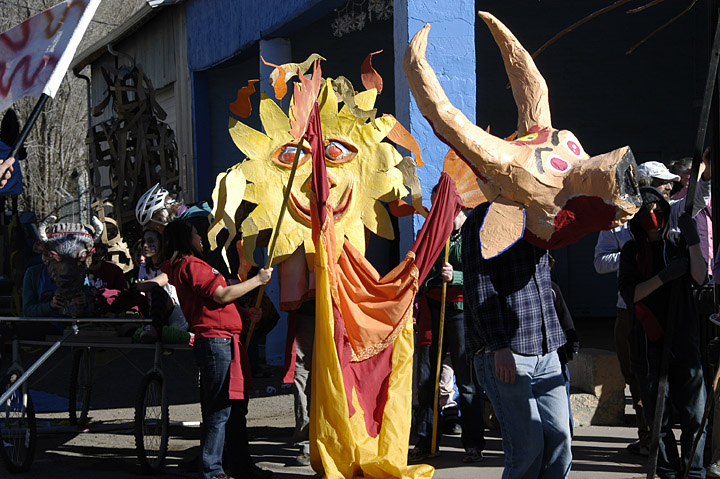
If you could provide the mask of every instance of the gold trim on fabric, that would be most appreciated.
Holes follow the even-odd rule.
[[[410,305],[405,314],[403,319],[399,322],[396,328],[382,341],[369,347],[357,352],[353,350],[351,358],[351,362],[359,362],[370,358],[380,353],[395,341],[399,335],[405,328],[407,322],[412,320],[413,307]],[[414,278],[416,288],[419,275],[419,271],[415,262],[415,253],[411,251],[406,254],[406,259],[412,262],[409,274]],[[333,300],[337,299],[333,295]]]
[[[351,362],[359,362],[370,358],[380,353],[381,352],[394,342],[397,337],[405,328],[406,323],[412,316],[412,308],[409,308],[404,318],[387,338],[380,342],[357,353],[353,351],[351,358]]]

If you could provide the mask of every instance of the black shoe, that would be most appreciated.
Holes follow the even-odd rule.
[[[408,464],[413,464],[422,461],[426,459],[435,457],[439,455],[439,450],[432,454],[430,451],[416,445],[414,448],[409,451],[408,456]]]
[[[649,456],[649,448],[643,443],[639,440],[637,440],[627,445],[626,450],[632,454],[644,456]]]
[[[464,463],[475,463],[483,461],[483,455],[481,450],[476,448],[468,448],[465,453],[463,460]]]

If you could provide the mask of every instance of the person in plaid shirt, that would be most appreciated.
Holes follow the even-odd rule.
[[[522,239],[498,256],[487,260],[482,258],[479,231],[488,207],[486,202],[472,211],[462,229],[464,280],[463,288],[466,349],[473,357],[474,366],[479,383],[492,403],[501,428],[505,458],[503,477],[516,479],[545,477],[564,478],[569,474],[572,458],[568,406],[562,371],[556,350],[565,344],[566,340],[554,307],[547,251],[536,247]]]

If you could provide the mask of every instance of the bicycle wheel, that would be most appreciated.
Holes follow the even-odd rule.
[[[92,385],[92,374],[91,357],[89,348],[82,348],[77,350],[73,354],[72,369],[69,387],[69,417],[70,423],[74,425],[87,423]]]
[[[36,426],[34,409],[30,394],[24,385],[19,388],[4,402],[0,406],[0,455],[8,471],[12,473],[21,473],[29,470],[33,460],[36,446]],[[11,373],[3,379],[0,392],[4,393],[18,378],[19,374]]]
[[[163,466],[168,447],[169,431],[169,410],[163,377],[158,373],[154,372],[146,375],[143,379],[136,404],[135,413],[135,440],[138,457],[142,471],[146,474],[156,474],[160,472]]]

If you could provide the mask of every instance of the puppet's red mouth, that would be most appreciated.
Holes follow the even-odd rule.
[[[296,196],[291,192],[289,196],[289,204],[297,216],[301,223],[305,224],[306,226],[311,227],[311,207],[300,202]],[[344,217],[348,210],[352,197],[353,188],[349,185],[337,204],[333,208],[333,216],[335,221],[337,221]],[[336,185],[331,184],[331,188]]]
[[[555,217],[553,233],[549,239],[543,239],[539,238],[526,229],[525,237],[531,244],[544,249],[557,249],[574,243],[587,234],[598,231],[610,229],[613,225],[617,214],[618,208],[599,197],[593,196],[577,196],[569,199]]]

